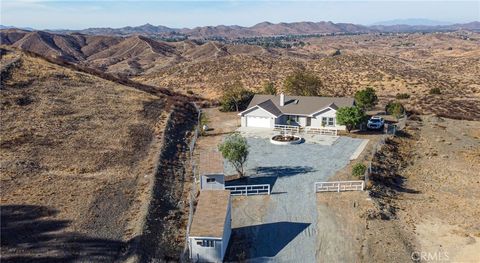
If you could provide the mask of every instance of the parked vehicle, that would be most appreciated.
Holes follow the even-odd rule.
[[[384,119],[382,117],[378,116],[373,116],[368,120],[367,127],[369,129],[382,129],[384,126]]]

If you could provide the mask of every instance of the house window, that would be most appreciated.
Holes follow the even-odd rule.
[[[306,126],[311,126],[311,117],[307,117],[306,122]]]
[[[206,181],[208,183],[214,183],[215,182],[215,178],[207,178]]]
[[[335,126],[335,119],[332,117],[322,117],[322,126],[326,127],[327,126]]]
[[[199,245],[203,247],[214,247],[215,244],[215,240],[199,240],[198,242],[197,240],[197,245]]]

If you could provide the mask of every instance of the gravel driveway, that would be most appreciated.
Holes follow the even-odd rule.
[[[234,237],[242,237],[249,248],[245,255],[247,261],[254,262],[315,262],[317,248],[322,245],[322,240],[318,240],[316,196],[314,192],[314,181],[325,181],[348,163],[351,155],[363,140],[346,137],[341,137],[331,146],[305,143],[298,145],[280,146],[271,144],[268,140],[257,138],[247,138],[250,148],[250,154],[247,163],[248,175],[250,175],[249,183],[268,183],[272,185],[272,193],[263,211],[258,211],[262,216],[261,221],[253,221],[251,216],[246,217],[244,210],[257,205],[234,205],[232,217]],[[265,199],[254,199],[257,197],[248,197],[238,202],[265,202]],[[235,173],[231,166],[226,164],[226,170],[227,174]],[[233,182],[241,184],[245,182]]]

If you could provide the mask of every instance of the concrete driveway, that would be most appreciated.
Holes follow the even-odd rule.
[[[261,183],[269,183],[272,187],[272,195],[266,198],[257,196],[234,198],[232,221],[233,233],[228,260],[244,260],[248,262],[315,262],[318,249],[323,241],[319,240],[317,219],[322,217],[317,214],[316,201],[316,195],[314,191],[314,181],[325,181],[339,170],[348,164],[351,154],[359,147],[363,140],[346,137],[339,137],[331,146],[308,143],[297,145],[280,146],[271,144],[268,139],[247,137],[250,148],[250,154],[247,163],[248,183],[252,184]],[[228,175],[235,172],[227,163],[225,168]]]

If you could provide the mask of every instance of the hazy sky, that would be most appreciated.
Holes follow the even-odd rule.
[[[365,24],[394,19],[421,18],[447,22],[468,22],[480,19],[480,0],[470,1],[397,1],[380,0],[372,1],[252,1],[243,0],[215,1],[72,1],[0,0],[1,6],[0,21],[1,25],[10,25],[40,29],[78,29],[90,27],[116,27],[141,25],[147,23],[172,27],[190,27],[220,24],[250,26],[262,21],[279,22],[310,21],[316,22],[321,21],[346,22]]]

